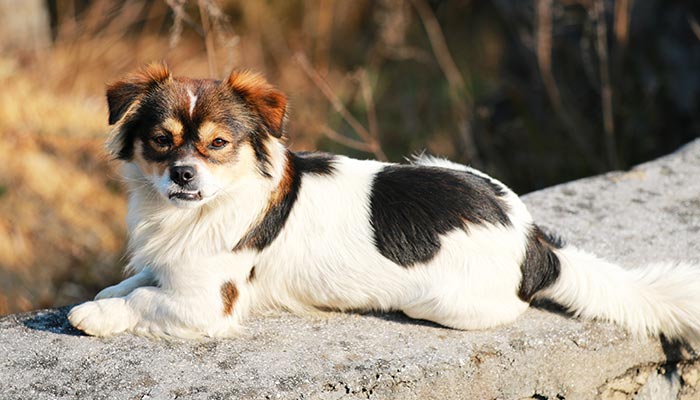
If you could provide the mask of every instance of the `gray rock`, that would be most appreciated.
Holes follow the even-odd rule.
[[[329,314],[323,317],[300,317],[283,314],[256,317],[248,323],[248,332],[239,339],[192,342],[154,341],[128,335],[105,339],[82,336],[67,324],[65,308],[8,316],[0,319],[0,397],[15,399],[51,399],[55,398],[118,399],[322,398],[473,399],[557,399],[698,398],[698,357],[689,347],[653,339],[634,339],[619,327],[607,323],[575,320],[544,308],[532,308],[513,325],[491,330],[467,332],[448,329],[395,314]],[[561,185],[524,196],[532,212],[542,225],[562,235],[567,241],[628,266],[669,259],[700,262],[700,140],[671,155],[624,172],[617,172]]]

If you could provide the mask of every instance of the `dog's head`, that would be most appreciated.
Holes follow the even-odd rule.
[[[258,74],[234,71],[226,81],[202,80],[173,77],[164,64],[152,64],[138,72],[108,86],[107,95],[110,125],[115,125],[108,146],[109,151],[118,158],[136,165],[140,172],[161,195],[175,205],[182,207],[196,207],[207,202],[250,173],[265,177],[270,175],[271,164],[270,145],[283,135],[286,116],[286,97]]]

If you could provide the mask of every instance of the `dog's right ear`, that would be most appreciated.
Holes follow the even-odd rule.
[[[132,105],[150,88],[157,84],[162,83],[169,79],[171,75],[166,65],[162,62],[149,64],[138,72],[128,76],[124,79],[108,85],[107,90],[107,99],[109,111],[109,117],[108,121],[111,126],[122,119]]]
[[[267,82],[262,75],[248,71],[238,71],[234,70],[228,78],[227,83],[231,89],[240,96],[251,107],[258,113],[264,125],[272,136],[279,138],[283,135],[285,122],[287,117],[286,109],[287,103],[287,98],[283,93]]]

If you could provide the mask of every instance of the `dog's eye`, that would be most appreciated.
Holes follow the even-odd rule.
[[[155,144],[161,147],[167,147],[171,145],[170,138],[166,135],[161,135],[154,137],[152,140]]]
[[[224,146],[229,143],[225,140],[221,138],[216,138],[211,142],[210,147],[215,149],[219,149],[224,147]]]

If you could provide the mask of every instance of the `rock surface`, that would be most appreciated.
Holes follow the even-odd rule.
[[[247,335],[239,339],[192,342],[153,341],[127,335],[106,339],[82,336],[67,324],[65,308],[8,316],[0,319],[0,398],[23,399],[79,398],[84,399],[214,399],[229,398],[336,399],[340,398],[463,399],[592,399],[643,399],[700,398],[700,359],[690,347],[652,339],[633,339],[617,326],[601,322],[581,321],[541,308],[532,308],[515,324],[498,329],[470,332],[451,330],[395,314],[328,314],[322,318],[285,315],[259,316],[249,322]],[[630,267],[654,261],[673,259],[700,262],[700,139],[673,154],[625,172],[617,172],[561,185],[524,196],[536,220],[573,244]]]

